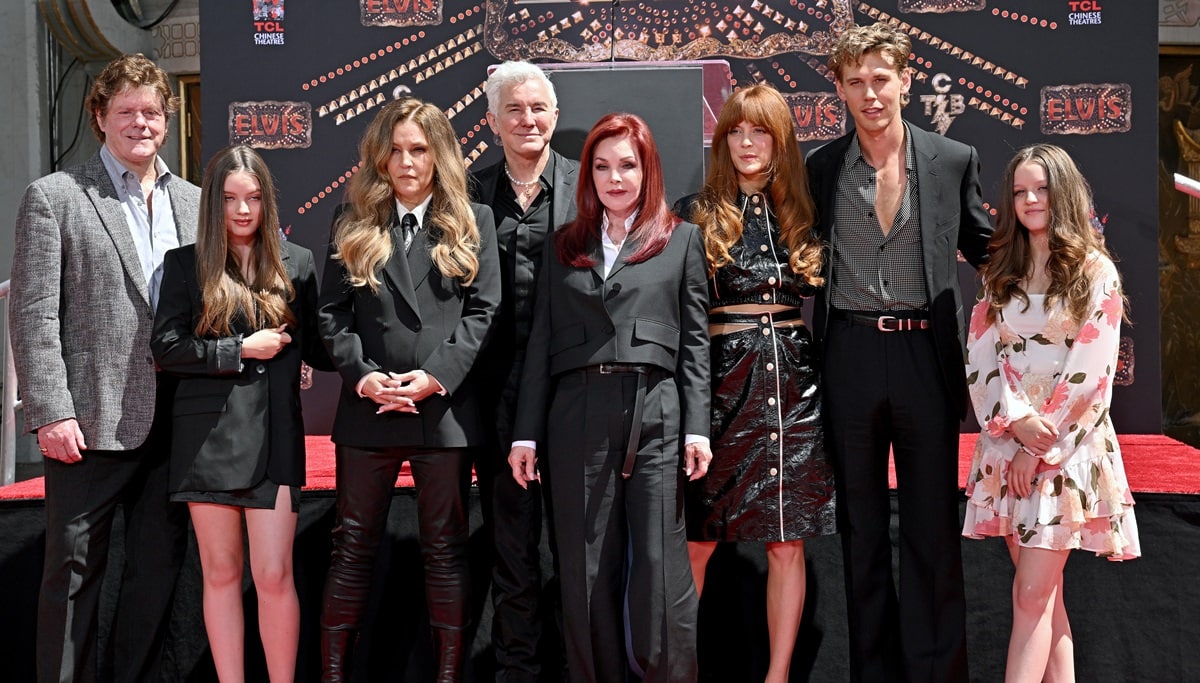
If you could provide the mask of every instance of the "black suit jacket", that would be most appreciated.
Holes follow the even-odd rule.
[[[495,428],[498,443],[505,456],[508,451],[529,331],[525,329],[518,331],[515,313],[518,304],[531,311],[536,302],[536,286],[526,295],[529,300],[518,302],[511,277],[517,268],[517,251],[520,247],[514,242],[506,245],[504,235],[499,235],[497,244],[502,272],[503,295],[492,340],[481,355],[474,371],[486,396],[485,407]],[[550,226],[546,233],[529,235],[533,241],[526,250],[535,267],[535,281],[539,275],[545,237],[556,228],[574,219],[576,212],[575,192],[579,163],[551,150]],[[470,186],[474,200],[492,207],[494,211],[502,196],[500,191],[509,184],[504,172],[504,160],[473,173]],[[527,328],[531,326],[532,321],[526,318],[520,324]],[[497,218],[498,232],[501,221]]]
[[[202,292],[197,280],[195,246],[184,246],[165,254],[163,280],[151,344],[153,355],[163,370],[181,377],[174,398],[170,485],[174,492],[185,479],[189,490],[219,491],[246,488],[260,482],[265,474],[278,484],[301,487],[305,481],[305,442],[300,396],[300,360],[318,369],[333,370],[322,345],[316,323],[317,286],[313,256],[309,250],[284,241],[281,257],[296,294],[289,306],[297,322],[287,329],[293,340],[270,360],[241,359],[241,339],[255,331],[246,318],[240,316],[232,322],[233,335],[221,338],[196,336],[194,331],[203,309]]]
[[[979,180],[979,159],[973,147],[906,124],[914,146],[925,282],[928,294],[930,319],[943,380],[948,395],[963,417],[968,405],[964,365],[965,318],[958,283],[957,249],[975,268],[985,262],[992,228],[983,205]],[[810,153],[807,162],[810,185],[818,213],[817,231],[828,240],[833,225],[837,182],[847,149],[856,131],[851,132]],[[817,297],[814,328],[819,336],[824,334],[829,306],[827,287]],[[825,267],[828,279],[831,259],[826,258]]]
[[[579,162],[565,157],[551,149],[551,157],[554,170],[552,180],[553,203],[552,208],[552,227],[556,228],[572,220],[576,214],[575,191],[579,167]],[[469,188],[472,194],[472,200],[493,207],[497,201],[500,188],[508,184],[504,172],[504,160],[500,161],[471,174]]]
[[[361,448],[377,448],[403,446],[445,448],[481,445],[486,433],[479,407],[478,389],[467,375],[490,337],[501,294],[493,215],[489,207],[471,204],[480,234],[479,269],[470,286],[440,274],[430,259],[431,227],[428,214],[407,255],[398,247],[382,269],[380,291],[350,286],[344,264],[331,257],[327,259],[319,303],[319,321],[325,344],[343,380],[332,436],[334,443]],[[447,390],[447,396],[434,394],[418,403],[419,414],[395,412],[376,414],[377,404],[356,394],[356,387],[361,378],[373,371],[402,373],[423,368]]]
[[[555,253],[552,234],[546,244],[532,332],[521,387],[513,439],[543,441],[553,378],[568,371],[604,363],[631,363],[657,366],[673,373],[681,401],[680,434],[708,435],[710,431],[709,339],[707,329],[707,274],[704,247],[698,226],[682,222],[674,231],[662,252],[646,261],[632,265],[623,261],[638,247],[633,239],[626,241],[608,279],[603,278],[603,256],[598,238],[592,241],[590,252],[597,264],[590,268],[576,268],[561,263]]]

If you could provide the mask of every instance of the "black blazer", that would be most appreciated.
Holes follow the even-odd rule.
[[[627,240],[607,279],[603,278],[603,253],[598,239],[592,240],[590,252],[597,264],[592,268],[576,268],[561,263],[555,253],[552,234],[546,244],[533,326],[521,386],[513,440],[543,441],[553,378],[568,371],[604,363],[629,363],[655,365],[673,373],[681,401],[680,434],[710,435],[710,346],[707,328],[707,274],[704,247],[699,228],[690,222],[677,225],[663,251],[646,261],[632,265],[623,261],[638,248],[634,240]]]
[[[351,286],[342,262],[328,257],[319,300],[319,324],[327,348],[343,380],[332,436],[334,443],[361,448],[378,448],[402,446],[445,448],[481,445],[486,435],[476,387],[467,375],[490,337],[501,294],[493,215],[489,207],[471,204],[480,234],[479,269],[470,286],[440,274],[430,257],[432,227],[428,214],[407,255],[398,247],[382,269],[380,291]],[[395,412],[376,414],[377,404],[356,394],[356,387],[361,378],[374,371],[402,373],[421,368],[440,382],[448,395],[433,394],[418,404],[419,414]]]
[[[474,372],[478,377],[481,389],[486,392],[485,405],[503,453],[507,454],[524,358],[526,343],[518,349],[515,318],[516,298],[510,278],[516,267],[516,250],[523,248],[515,243],[507,246],[500,240],[498,248],[504,286],[504,294],[497,316],[495,334],[477,362]],[[575,192],[579,163],[551,150],[550,166],[552,181],[549,234],[555,228],[572,220],[576,214]],[[504,160],[472,173],[470,187],[474,200],[495,208],[501,197],[501,189],[509,184],[504,172]],[[537,242],[526,247],[538,270],[543,262],[541,253],[546,234],[532,236]],[[536,285],[526,296],[528,301],[521,304],[533,307],[536,300]]]
[[[906,124],[913,141],[917,176],[922,248],[931,326],[946,391],[963,418],[968,405],[964,365],[965,318],[958,283],[957,249],[976,268],[985,262],[992,228],[983,205],[979,180],[979,159],[973,147]],[[818,212],[817,229],[827,240],[831,233],[837,182],[846,151],[856,131],[851,132],[810,153],[807,164],[811,190]],[[828,288],[823,288],[818,295],[814,314],[816,334],[824,336],[829,306]],[[829,278],[830,258],[825,259],[825,276]]]
[[[334,369],[322,346],[316,322],[317,283],[313,256],[308,249],[284,241],[281,257],[296,294],[289,306],[297,322],[287,330],[294,340],[270,360],[241,359],[241,339],[255,331],[247,320],[240,316],[232,322],[232,337],[197,337],[194,331],[203,309],[201,288],[197,280],[195,246],[186,246],[166,252],[164,273],[151,344],[152,355],[163,370],[181,377],[174,399],[170,479],[171,492],[186,480],[189,490],[220,491],[247,488],[260,482],[264,475],[281,485],[302,486],[305,481],[305,446],[300,394],[300,360],[320,370]]]

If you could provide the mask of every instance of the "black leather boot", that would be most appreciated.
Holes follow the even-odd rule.
[[[432,627],[434,645],[438,662],[435,680],[438,683],[458,683],[462,680],[463,662],[465,656],[463,630],[446,628]]]
[[[358,638],[358,631],[347,629],[321,629],[322,683],[349,683],[353,653]]]

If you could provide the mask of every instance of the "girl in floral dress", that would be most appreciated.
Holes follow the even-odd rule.
[[[973,538],[1005,536],[1016,568],[1013,590],[1013,624],[1007,660],[1006,681],[1074,681],[1072,635],[1062,596],[1063,569],[1070,549],[1085,549],[1113,560],[1133,559],[1141,555],[1132,501],[1109,411],[1124,303],[1119,274],[1090,222],[1091,192],[1068,153],[1057,146],[1038,144],[1019,150],[1005,171],[997,227],[989,247],[990,261],[984,270],[982,298],[972,312],[967,348],[968,384],[982,433],[978,441],[967,486],[968,503],[963,535]]]

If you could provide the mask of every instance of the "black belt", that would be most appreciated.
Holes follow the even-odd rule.
[[[924,312],[903,311],[872,313],[862,313],[831,309],[830,315],[831,319],[847,322],[856,325],[873,327],[882,332],[921,330],[929,329],[931,325],[927,316]]]
[[[777,323],[798,320],[802,321],[803,311],[799,308],[789,308],[784,310],[755,312],[709,312],[708,317],[709,324],[757,324],[763,316],[769,315],[771,321]]]
[[[623,373],[630,373],[638,375],[634,409],[630,433],[627,442],[627,447],[621,473],[623,478],[627,479],[631,477],[635,466],[637,450],[640,443],[640,434],[643,418],[643,411],[648,382],[647,378],[650,373],[661,369],[656,366],[643,364],[617,363],[603,363],[571,371],[587,375],[609,375]]]

